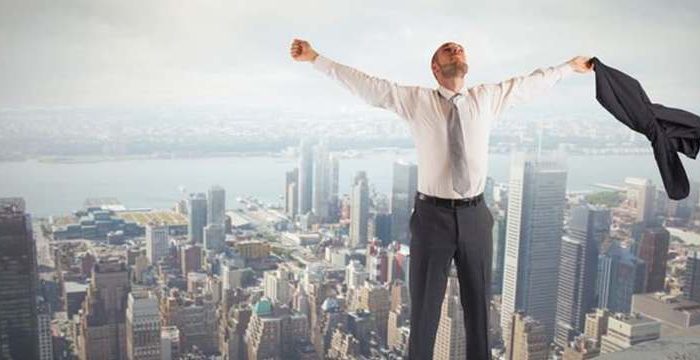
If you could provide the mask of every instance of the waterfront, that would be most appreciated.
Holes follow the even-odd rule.
[[[251,195],[265,202],[278,202],[283,194],[285,172],[295,167],[297,161],[294,156],[281,156],[248,156],[170,159],[134,159],[115,161],[56,163],[33,160],[0,163],[0,196],[20,196],[25,198],[29,212],[39,217],[68,213],[81,207],[85,199],[91,197],[117,197],[127,208],[169,208],[187,192],[205,192],[212,184],[218,184],[226,188],[228,207],[235,203],[236,197]],[[597,189],[591,184],[600,183],[621,185],[627,176],[650,178],[659,187],[663,186],[652,154],[641,155],[569,156],[567,162],[569,191],[583,191]],[[372,188],[387,194],[391,191],[392,162],[398,158],[415,161],[415,152],[411,150],[388,150],[359,153],[356,157],[342,158],[340,162],[340,193],[349,193],[352,176],[358,170],[366,170]],[[507,182],[510,156],[502,154],[490,154],[489,173],[497,182]],[[700,164],[696,161],[681,157],[691,180],[700,181]]]

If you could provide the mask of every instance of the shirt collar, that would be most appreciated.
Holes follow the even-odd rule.
[[[456,92],[451,90],[447,88],[440,84],[437,89],[438,91],[445,99],[450,100],[455,94],[459,93],[463,95],[465,94],[461,92],[462,91]]]

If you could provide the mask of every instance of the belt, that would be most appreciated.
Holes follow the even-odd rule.
[[[451,199],[436,197],[417,192],[416,199],[425,202],[435,205],[450,208],[456,208],[463,207],[476,206],[483,198],[483,192],[473,197],[457,199]]]

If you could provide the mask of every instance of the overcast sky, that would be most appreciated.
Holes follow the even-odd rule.
[[[315,104],[361,106],[359,100],[312,69],[311,64],[293,61],[288,53],[292,38],[307,39],[319,53],[368,73],[406,84],[437,87],[428,65],[435,48],[445,41],[456,41],[464,45],[470,65],[467,86],[531,72],[538,67],[558,64],[577,55],[598,56],[602,61],[640,79],[653,101],[694,110],[700,99],[700,2],[696,0],[671,1],[631,0],[546,1],[394,0],[198,0],[140,0],[136,1],[62,0],[0,0],[0,108],[75,106],[193,104],[209,102],[279,106],[311,106]],[[550,99],[572,106],[578,103],[594,104],[593,75],[573,74]]]

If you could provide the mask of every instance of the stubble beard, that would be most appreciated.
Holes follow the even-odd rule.
[[[446,78],[463,77],[465,76],[468,70],[468,65],[463,62],[458,61],[444,65],[440,65],[440,69],[442,76]]]

